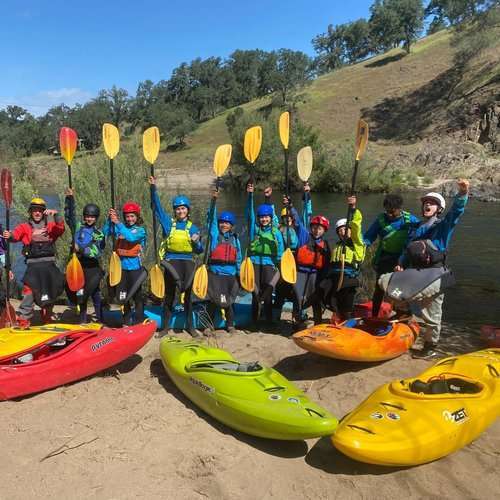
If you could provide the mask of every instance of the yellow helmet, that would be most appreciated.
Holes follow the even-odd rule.
[[[46,203],[44,199],[40,197],[34,197],[31,201],[29,207],[30,212],[33,208],[40,208],[44,210],[46,209]]]

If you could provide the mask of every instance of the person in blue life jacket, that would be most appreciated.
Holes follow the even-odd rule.
[[[373,317],[377,317],[384,297],[384,292],[378,283],[380,276],[393,271],[407,243],[411,230],[419,224],[420,220],[408,211],[403,210],[403,198],[398,194],[387,194],[383,202],[384,212],[378,215],[363,236],[364,242],[367,247],[371,246],[375,241],[379,240],[378,246],[374,256],[373,263],[376,274],[376,283],[372,301],[372,313]]]
[[[164,326],[163,334],[168,332],[169,324],[173,311],[174,303],[177,289],[180,294],[184,294],[184,308],[186,319],[186,329],[193,338],[202,336],[193,326],[192,309],[192,286],[196,265],[194,257],[203,252],[199,228],[190,219],[191,202],[186,195],[177,195],[172,200],[173,218],[162,207],[157,190],[154,177],[150,177],[149,181],[153,188],[153,208],[162,227],[163,239],[159,249],[159,256],[165,272]]]
[[[469,186],[469,181],[464,179],[458,179],[458,192],[454,199],[453,204],[444,217],[441,217],[447,206],[444,198],[441,194],[434,192],[428,193],[421,198],[422,204],[422,223],[411,232],[408,245],[394,271],[400,272],[408,268],[436,268],[446,272],[446,254],[455,228],[463,214],[468,200]],[[413,351],[412,356],[416,358],[431,359],[440,356],[437,347],[440,338],[442,315],[442,308],[445,294],[441,291],[446,285],[442,285],[437,294],[423,301],[410,302],[410,311],[417,316],[424,325],[424,347],[419,351]]]
[[[96,321],[102,321],[102,299],[100,286],[104,273],[100,265],[100,259],[105,247],[105,235],[96,225],[101,212],[97,204],[89,203],[84,206],[82,214],[82,220],[77,222],[74,193],[72,189],[68,189],[66,193],[64,213],[66,223],[75,239],[75,251],[83,269],[85,280],[85,287],[77,292],[66,289],[69,300],[74,304],[78,305],[80,323],[88,323],[87,304],[89,297],[92,299]]]
[[[361,265],[364,261],[366,249],[362,233],[362,212],[356,207],[357,201],[356,196],[348,196],[347,203],[352,213],[352,218],[347,228],[347,217],[337,220],[335,228],[338,239],[332,251],[325,294],[325,302],[335,310],[337,320],[342,322],[351,318],[353,314],[356,291],[360,284],[359,278]]]
[[[115,246],[114,250],[121,260],[122,274],[121,281],[114,288],[114,298],[118,303],[123,305],[123,323],[127,325],[143,323],[144,319],[144,299],[141,286],[147,277],[147,272],[142,264],[142,255],[145,248],[147,236],[141,216],[141,206],[130,200],[123,205],[122,210],[124,222],[120,220],[115,209],[111,208],[108,213],[109,217],[103,228],[103,233],[108,237],[114,234],[115,240]],[[134,303],[134,318],[132,314],[131,301]]]
[[[223,211],[217,214],[217,209],[214,205],[212,214],[208,213],[207,218],[207,227],[210,234],[210,241],[208,265],[208,297],[211,303],[209,309],[210,317],[214,317],[216,308],[222,309],[226,320],[226,328],[229,333],[235,333],[233,305],[240,289],[239,280],[239,271],[242,260],[242,255],[239,237],[234,231],[236,220],[235,215],[229,211]],[[214,198],[218,197],[219,192],[215,190],[212,194]]]
[[[255,323],[259,320],[261,307],[263,302],[265,319],[269,325],[273,324],[272,295],[280,277],[279,267],[284,248],[283,236],[279,229],[273,222],[275,218],[274,207],[270,204],[265,203],[258,206],[257,211],[257,220],[254,211],[254,184],[248,183],[246,188],[248,195],[246,210],[246,218],[249,224],[249,235],[248,254],[253,264],[255,275],[255,288],[252,298],[252,318]]]

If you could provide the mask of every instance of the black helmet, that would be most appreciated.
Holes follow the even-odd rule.
[[[83,216],[92,216],[98,218],[100,215],[100,210],[98,206],[94,204],[91,203],[84,206],[83,211]]]

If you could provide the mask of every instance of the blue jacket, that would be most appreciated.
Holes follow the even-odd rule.
[[[436,221],[435,223],[430,225],[423,222],[409,234],[409,241],[422,240],[431,240],[437,249],[442,252],[446,252],[456,225],[463,214],[468,200],[468,195],[456,195],[452,206],[448,211],[445,217]],[[400,264],[404,267],[408,262],[404,253],[400,259]]]
[[[111,236],[113,230],[112,226],[114,226],[115,238],[122,237],[127,241],[131,243],[140,243],[143,250],[145,248],[147,235],[144,227],[136,225],[128,226],[121,222],[113,225],[108,218],[103,228],[103,233],[107,236]],[[142,264],[140,254],[139,256],[131,257],[120,256],[123,271],[124,270],[136,270],[141,268]]]
[[[162,227],[163,238],[167,238],[170,234],[172,227],[172,219],[163,208],[155,186],[153,186],[153,207],[156,215]],[[193,253],[166,253],[163,259],[170,260],[192,260],[193,257]],[[201,237],[196,242],[192,242],[194,253],[198,254],[203,253],[203,246],[201,242]],[[176,221],[176,229],[181,230],[186,229],[186,225],[190,219],[187,219],[183,221]],[[195,224],[192,224],[189,230],[190,237],[201,232]]]
[[[278,251],[276,258],[268,256],[251,256],[251,261],[257,265],[263,265],[278,266],[284,251],[284,243],[282,234],[273,223],[263,228],[257,225],[254,210],[254,204],[253,193],[249,193],[245,213],[249,226],[249,243],[254,240],[258,231],[268,232],[273,230],[276,231]],[[276,216],[274,212],[273,221]]]
[[[207,227],[210,233],[210,243],[209,254],[217,247],[217,245],[222,242],[227,242],[234,245],[237,251],[237,260],[236,264],[209,264],[209,270],[215,274],[233,276],[238,275],[242,260],[242,255],[240,241],[236,234],[231,231],[223,234],[219,231],[217,217],[217,210],[215,206],[213,216],[212,223],[209,227],[210,213],[207,214]]]

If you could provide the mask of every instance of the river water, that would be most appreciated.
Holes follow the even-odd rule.
[[[477,329],[479,325],[486,323],[500,323],[500,259],[498,253],[500,246],[500,203],[482,203],[471,199],[454,233],[449,250],[448,262],[455,273],[457,280],[457,285],[447,291],[444,306],[444,320],[452,325]],[[313,213],[326,215],[332,222],[346,215],[346,205],[345,196],[337,194],[312,194]],[[218,210],[231,210],[237,214],[238,226],[237,230],[245,241],[246,225],[243,214],[246,201],[246,194],[224,191],[220,196],[218,202]],[[358,196],[358,206],[364,215],[363,229],[366,230],[374,219],[382,210],[383,195],[370,194]],[[198,215],[193,222],[200,224],[200,214],[205,212],[205,207],[209,204],[208,194],[190,193]],[[405,208],[419,216],[420,206],[418,193],[407,193],[405,197]],[[15,269],[17,278],[22,277],[22,259],[17,259]],[[295,206],[301,208],[300,194],[293,197]],[[330,242],[336,237],[334,231],[329,231]],[[57,203],[56,198],[49,196],[49,202]],[[262,201],[256,193],[256,205]],[[280,202],[280,196],[275,195],[275,201]],[[452,200],[446,200],[450,205]]]

